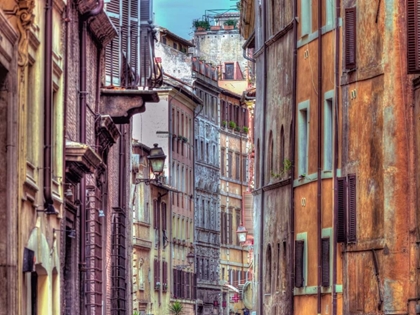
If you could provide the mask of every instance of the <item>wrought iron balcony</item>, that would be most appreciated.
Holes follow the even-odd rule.
[[[122,25],[116,25],[118,35],[107,45],[105,53],[106,63],[106,74],[105,83],[107,87],[118,87],[124,89],[148,90],[160,87],[163,81],[163,73],[161,63],[154,55],[155,30],[150,21],[146,23],[132,23],[128,26]],[[111,20],[119,21],[111,16]]]

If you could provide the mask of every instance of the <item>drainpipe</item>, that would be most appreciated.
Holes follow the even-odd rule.
[[[79,139],[81,143],[86,144],[86,98],[87,90],[86,92],[87,84],[86,62],[87,39],[87,18],[97,15],[102,11],[104,4],[104,0],[99,0],[97,6],[92,10],[80,17],[81,30],[80,47],[80,81],[79,100],[80,112],[79,116],[80,120],[79,131]],[[80,214],[81,218],[80,223],[80,261],[79,265],[80,269],[80,276],[81,280],[80,287],[81,287],[80,302],[81,314],[85,314],[86,310],[85,278],[86,268],[86,253],[85,249],[86,239],[86,224],[87,220],[86,205],[86,183],[85,178],[82,178],[80,185]]]
[[[291,139],[291,153],[290,153],[292,165],[291,172],[291,199],[290,224],[290,234],[289,255],[290,281],[289,285],[290,287],[289,293],[290,305],[290,314],[294,314],[294,293],[295,273],[294,250],[295,228],[294,226],[295,222],[294,189],[294,185],[295,167],[295,141],[296,127],[295,123],[296,113],[297,89],[297,26],[298,28],[297,19],[297,0],[294,0],[293,9],[293,76],[292,89],[293,93],[292,98],[292,126],[291,130],[292,134]]]
[[[52,47],[52,29],[53,11],[52,0],[47,0],[46,4],[45,21],[45,39],[44,62],[44,122],[45,126],[44,133],[44,166],[43,170],[44,186],[44,195],[45,201],[44,203],[45,209],[53,208],[52,189],[51,185],[52,179],[52,153],[51,149],[52,141],[52,61],[53,50]]]
[[[340,48],[340,40],[339,25],[341,5],[340,0],[336,0],[336,8],[335,31],[336,52],[335,59],[335,94],[334,107],[335,105],[334,114],[334,169],[333,173],[334,181],[334,205],[333,212],[334,210],[333,219],[333,251],[332,255],[333,257],[332,266],[333,270],[332,271],[333,275],[332,280],[332,315],[337,315],[337,294],[336,290],[337,276],[337,251],[338,253],[337,245],[337,233],[336,229],[337,225],[338,211],[337,177],[338,159],[338,145],[339,147],[338,138],[338,123],[339,93],[339,88],[340,84],[339,77]]]
[[[264,218],[265,220],[264,211],[264,191],[265,190],[261,189],[261,212],[260,229],[259,270],[260,285],[259,292],[260,290],[259,304],[260,314],[264,314],[264,286],[263,279],[264,281],[263,269],[264,257],[263,253],[264,249]],[[266,2],[262,2],[264,3],[263,8],[263,43],[264,47],[263,60],[264,64],[263,69],[264,69],[263,88],[263,111],[262,117],[263,121],[266,117],[267,85],[267,47],[265,43],[267,36],[267,29],[265,21],[267,17],[266,6],[265,7]],[[266,142],[266,124],[264,120],[262,128],[262,138],[260,150],[261,154],[260,163],[260,171],[261,177],[260,184],[261,188],[265,182],[265,151],[264,146]]]
[[[322,129],[321,131],[322,123],[322,105],[323,101],[322,86],[322,74],[323,76],[322,67],[323,67],[322,60],[322,1],[318,1],[318,106],[317,110],[318,118],[317,116],[318,122],[317,159],[318,168],[317,173],[317,240],[318,247],[317,256],[318,263],[317,284],[317,310],[318,314],[321,314],[321,286],[322,264],[322,248],[321,244],[322,234],[322,215],[321,200],[322,196],[321,161],[321,145]]]

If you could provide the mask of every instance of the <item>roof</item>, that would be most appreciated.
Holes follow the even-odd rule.
[[[158,27],[159,30],[161,34],[165,34],[165,35],[174,39],[178,42],[186,46],[191,47],[195,47],[195,46],[192,42],[177,35],[171,32],[167,29],[162,27]]]

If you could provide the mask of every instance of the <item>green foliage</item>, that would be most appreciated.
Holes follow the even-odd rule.
[[[237,126],[233,129],[236,129],[234,130],[240,132],[241,130],[242,129],[238,126]]]
[[[169,305],[169,310],[170,314],[178,315],[182,314],[183,310],[183,305],[182,303],[178,301],[175,301]]]
[[[236,26],[237,22],[238,21],[233,19],[229,19],[225,21],[224,24],[224,25],[229,26]]]
[[[209,30],[210,28],[210,24],[208,20],[200,20],[197,19],[193,20],[193,26],[196,30],[198,28],[203,28],[205,30]]]
[[[271,172],[271,177],[276,178],[280,178],[284,175],[288,173],[287,172],[291,170],[292,166],[292,162],[288,159],[286,158],[283,162],[283,167],[280,171],[280,173],[277,173]]]
[[[234,121],[230,121],[229,124],[229,128],[234,129],[236,128],[236,123]]]
[[[249,128],[245,126],[243,128],[243,132],[247,134],[249,132]]]
[[[226,127],[227,123],[227,121],[222,121],[222,126],[225,127]]]

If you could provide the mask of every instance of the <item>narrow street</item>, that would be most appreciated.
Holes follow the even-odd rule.
[[[0,7],[0,148],[0,235],[0,315],[317,315],[420,314],[419,240],[420,164],[420,1],[304,0],[215,0],[211,2],[178,0],[1,0]]]

